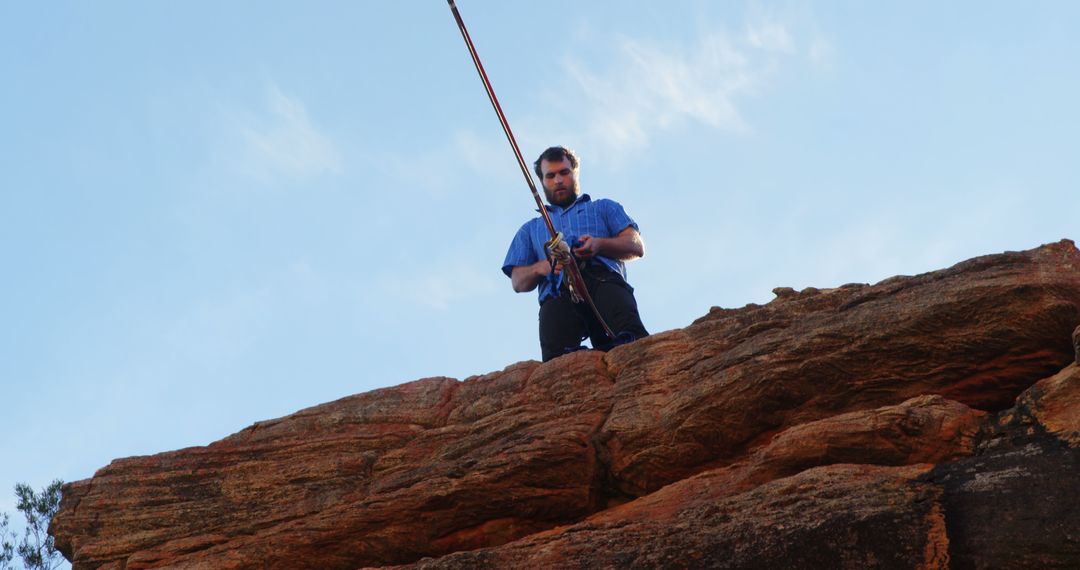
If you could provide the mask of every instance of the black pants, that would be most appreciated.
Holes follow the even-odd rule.
[[[539,309],[539,335],[543,362],[578,349],[583,338],[589,337],[594,350],[608,350],[614,346],[614,339],[609,339],[586,302],[572,303],[569,293],[563,292],[558,297],[546,299]],[[635,339],[648,336],[639,315],[632,287],[623,280],[621,276],[596,261],[582,268],[582,274],[590,294],[601,316],[615,334],[628,333]]]

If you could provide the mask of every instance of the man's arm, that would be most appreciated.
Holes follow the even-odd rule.
[[[538,285],[551,271],[551,264],[547,259],[543,259],[532,264],[520,266],[514,266],[511,270],[511,276],[512,286],[514,291],[520,293],[531,291],[535,289]]]
[[[638,231],[629,225],[616,236],[611,238],[603,238],[584,235],[580,237],[581,246],[573,250],[575,255],[580,259],[589,259],[598,255],[622,261],[629,261],[642,257],[644,253],[644,243]]]

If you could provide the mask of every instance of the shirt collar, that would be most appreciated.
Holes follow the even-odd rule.
[[[544,207],[550,212],[557,213],[570,210],[576,205],[580,203],[585,203],[591,201],[591,198],[586,192],[577,197],[577,198],[568,208],[563,208],[559,206],[547,204]],[[537,213],[541,211],[536,208]]]

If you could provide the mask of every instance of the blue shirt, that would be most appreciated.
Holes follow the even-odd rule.
[[[582,194],[568,208],[552,205],[546,206],[555,229],[563,234],[565,241],[573,248],[580,245],[579,238],[583,235],[605,238],[615,237],[629,226],[638,231],[638,226],[626,213],[621,205],[613,200],[603,199],[592,201],[588,194]],[[542,217],[536,217],[522,225],[511,242],[501,270],[509,277],[513,267],[530,265],[546,258],[544,244],[551,239]],[[557,296],[561,282],[561,275],[556,277],[553,273],[539,283],[539,303],[550,297]],[[625,264],[621,261],[597,255],[596,259],[626,279]]]

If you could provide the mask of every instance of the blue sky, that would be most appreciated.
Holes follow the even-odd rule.
[[[513,232],[532,214],[532,201],[444,2],[0,2],[0,320],[0,510],[14,512],[13,485],[86,478],[115,458],[207,444],[251,424],[344,396],[428,376],[468,377],[537,357],[535,295],[514,293],[499,268]],[[685,326],[713,307],[769,302],[774,286],[828,287],[934,270],[977,255],[1023,249],[1078,235],[1078,173],[1080,6],[1069,2],[624,2],[461,2],[459,6],[528,161],[552,143],[573,146],[582,157],[581,185],[587,193],[619,200],[642,227],[647,256],[628,266],[646,326],[656,332]]]

